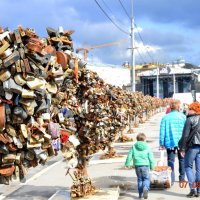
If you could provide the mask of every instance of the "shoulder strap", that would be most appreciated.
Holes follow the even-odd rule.
[[[196,126],[189,135],[188,139],[187,140],[188,146],[190,144],[197,130],[199,129],[200,125],[200,115],[198,121],[198,122]]]

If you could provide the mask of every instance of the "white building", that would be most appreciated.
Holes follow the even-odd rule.
[[[88,63],[87,66],[87,68],[98,73],[99,76],[107,83],[111,84],[115,86],[118,86],[122,88],[123,85],[128,85],[130,82],[130,70],[125,68],[121,66],[115,65],[104,64],[100,63],[96,63],[94,64]]]

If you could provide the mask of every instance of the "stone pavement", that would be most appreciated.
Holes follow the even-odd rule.
[[[91,165],[89,168],[89,172],[94,181],[96,186],[101,187],[115,187],[119,186],[121,190],[119,200],[125,200],[138,199],[137,186],[136,174],[134,169],[127,170],[123,169],[124,162],[127,154],[130,148],[133,143],[128,143],[121,143],[115,144],[115,148],[119,154],[124,155],[124,157],[116,159],[102,161],[101,160],[102,164],[98,164],[97,166]],[[133,134],[126,134],[129,136],[135,138],[137,134],[141,132],[145,133],[147,137],[147,141],[151,147],[155,157],[157,163],[160,157],[159,146],[159,130],[161,118],[164,116],[164,113],[158,113],[149,120],[144,123],[139,125],[139,128],[135,128]],[[189,191],[189,187],[183,188],[179,188],[178,177],[178,161],[176,157],[175,167],[176,177],[177,182],[169,189],[152,189],[149,193],[149,199],[155,200],[156,199],[163,200],[168,199],[172,200],[187,199],[185,196]],[[166,163],[166,153],[165,156],[165,165]],[[96,161],[99,163],[100,161]]]
[[[66,163],[62,159],[62,155],[58,156],[50,161],[49,166],[42,167],[41,165],[40,172],[38,168],[30,170],[27,178],[27,182],[22,184],[16,183],[11,184],[10,186],[0,185],[0,199],[13,200],[47,200],[55,193],[60,190],[67,190],[69,191],[72,184],[72,180],[69,176],[65,176],[66,170]],[[127,143],[116,143],[115,146],[117,153],[124,156],[120,158],[109,159],[105,160],[99,160],[98,157],[104,152],[100,152],[94,156],[90,163],[88,170],[90,176],[94,182],[95,186],[101,188],[114,188],[120,186],[120,195],[119,200],[129,200],[138,199],[136,174],[134,169],[126,170],[123,168],[126,156],[133,142]],[[147,136],[147,141],[151,147],[155,157],[157,161],[160,157],[159,150],[159,127],[160,121],[164,113],[159,113],[154,116],[148,121],[138,127],[140,128],[135,129],[135,133],[131,134],[127,134],[134,139],[138,132],[144,132]],[[149,200],[163,200],[168,199],[173,200],[186,199],[185,196],[189,191],[188,185],[186,189],[179,188],[178,182],[176,182],[173,187],[169,189],[151,190],[149,193]],[[175,165],[176,176],[176,180],[178,180],[178,164],[177,159]]]

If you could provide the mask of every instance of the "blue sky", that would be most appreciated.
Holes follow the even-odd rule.
[[[200,16],[199,12],[200,4],[200,0],[133,0],[134,6],[134,16],[135,22],[138,28],[135,32],[136,39],[135,46],[139,48],[136,52],[136,63],[156,61],[163,63],[170,63],[176,59],[183,58],[187,62],[200,65]],[[60,25],[66,29],[72,29],[76,32],[72,35],[75,49],[87,45],[89,46],[94,45],[113,42],[125,39],[130,40],[129,36],[120,31],[109,21],[96,4],[94,0],[0,0],[0,5],[1,9],[0,16],[0,24],[4,27],[9,27],[10,30],[14,30],[20,23],[24,27],[34,28],[41,37],[46,35],[46,27],[49,26],[57,29]],[[125,61],[130,61],[130,50],[126,49],[130,46],[129,42],[116,45],[97,49],[90,51],[88,56],[90,61],[107,63],[120,65]],[[112,19],[125,31],[130,31],[130,21],[121,6],[119,0],[98,0],[99,3]],[[121,0],[129,15],[131,14],[131,0]],[[141,42],[138,32],[139,31],[144,43]]]

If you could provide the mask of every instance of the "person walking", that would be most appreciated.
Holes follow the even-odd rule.
[[[180,150],[182,156],[185,157],[185,169],[188,181],[189,182],[190,192],[187,196],[188,197],[195,197],[193,196],[199,197],[200,195],[200,103],[196,102],[195,102],[191,104],[190,104],[187,118],[181,139],[179,142],[179,146]],[[193,165],[195,162],[195,172],[196,170],[195,176],[193,170]]]
[[[150,147],[149,146],[146,142],[146,137],[144,133],[139,133],[136,138],[138,140],[137,141],[131,148],[128,154],[125,164],[126,167],[130,167],[132,159],[135,167],[137,178],[138,190],[139,194],[139,198],[142,198],[147,199],[148,197],[148,193],[150,186],[150,180],[149,173],[150,169],[154,169],[154,163],[155,163],[153,154]]]
[[[176,153],[178,153],[179,167],[179,181],[183,181],[185,180],[185,176],[184,159],[181,155],[178,147],[178,143],[182,135],[182,133],[186,119],[186,117],[183,113],[179,112],[180,106],[180,101],[176,100],[173,100],[170,104],[170,106],[171,112],[170,112],[162,118],[160,126],[160,149],[162,150],[166,149],[167,153],[167,156],[168,166],[170,166],[172,170],[171,176],[171,180],[172,184],[173,185],[175,181],[175,176],[174,167],[175,157]]]
[[[165,115],[166,114],[168,114],[171,110],[170,106],[168,105],[166,109]]]

